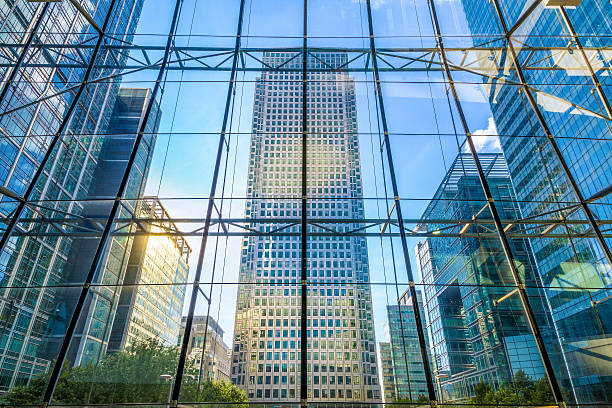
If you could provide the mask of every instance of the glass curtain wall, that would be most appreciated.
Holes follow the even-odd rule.
[[[149,406],[395,406],[608,406],[612,404],[612,104],[612,2],[593,0],[174,0],[0,1],[0,406],[131,405]]]

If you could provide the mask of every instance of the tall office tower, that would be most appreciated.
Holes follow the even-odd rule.
[[[82,198],[83,215],[92,219],[105,219],[116,194],[128,163],[132,148],[150,98],[151,90],[147,88],[125,88],[121,87],[116,97],[109,125],[96,161],[94,179],[87,194]],[[134,237],[111,237],[94,281],[105,284],[87,299],[69,350],[68,359],[76,365],[101,358],[106,351],[111,331],[117,333],[122,331],[115,316],[122,292],[121,285],[125,279],[131,280],[134,276],[126,276],[127,267],[138,260],[130,258]],[[131,170],[118,218],[129,219],[138,213],[143,214],[153,210],[149,219],[165,213],[159,202],[152,206],[152,201],[140,201],[143,195],[162,113],[156,101],[153,106],[137,156]],[[74,239],[64,269],[65,280],[69,282],[80,281],[84,272],[89,269],[98,244],[98,240],[86,239]],[[56,354],[63,338],[63,330],[59,329],[57,336],[46,336],[46,351],[51,359]],[[67,311],[73,310],[76,299],[72,290],[60,292],[55,302]],[[151,226],[142,223],[123,227],[132,231],[142,228],[151,230]],[[135,250],[140,251],[147,243],[140,242]],[[169,291],[184,292],[184,288],[168,288]],[[165,268],[169,265],[162,266],[161,261],[157,268]],[[167,252],[168,257],[174,258],[174,254]],[[58,323],[63,328],[63,317]],[[174,259],[163,260],[172,263]],[[174,344],[171,338],[168,344]],[[119,341],[122,345],[125,339]]]
[[[427,396],[427,385],[418,340],[418,336],[412,303],[412,298],[407,290],[398,300],[398,304],[392,305],[387,305],[387,311],[393,363],[393,370],[395,382],[395,391],[397,399],[416,401],[422,396]],[[421,292],[417,291],[418,304],[421,311],[423,310],[423,305]],[[426,329],[425,331],[427,351],[430,347]],[[425,314],[421,313],[423,326],[427,327],[425,323]]]
[[[313,401],[380,401],[366,239],[353,236],[335,237],[309,236],[307,245],[308,271],[308,332],[309,398]],[[300,238],[296,236],[277,236],[272,234],[244,238],[242,251],[232,361],[232,382],[245,390],[250,401],[277,399],[297,401],[300,393]],[[328,71],[308,73],[307,101],[308,105],[308,199],[307,216],[311,219],[364,219],[354,81],[348,74],[332,70],[348,62],[345,53],[314,53],[309,57],[308,68]],[[264,53],[263,61],[267,66],[283,68],[263,72],[256,83],[246,208],[246,217],[256,219],[297,218],[301,216],[300,206],[301,188],[302,98],[301,57],[289,52]],[[284,224],[257,223],[254,228],[267,233]],[[335,226],[344,232],[357,226],[352,224]],[[288,226],[287,232],[300,232],[298,227]]]
[[[605,319],[612,306],[612,271],[595,239],[580,237],[579,233],[588,230],[583,228],[574,233],[561,226],[551,232],[572,234],[572,239],[550,238],[533,239],[531,243],[561,342],[566,369],[559,372],[569,399],[575,397],[579,403],[598,402],[612,403],[612,374],[607,353],[601,354],[601,350],[612,347],[612,327]],[[550,69],[528,70],[525,74],[539,108],[584,198],[594,197],[612,183],[612,148],[608,121],[597,117],[603,106],[591,83],[590,74],[579,51],[569,50],[541,51],[536,58],[540,67],[549,65]],[[576,197],[541,125],[518,87],[486,78],[492,111],[523,216],[531,217],[552,212],[542,218],[562,218],[586,219],[582,210],[565,210],[569,203],[576,203]],[[612,3],[598,0],[582,0],[577,7],[565,10],[584,46],[592,48],[585,51],[608,99],[611,76],[599,70],[610,63],[609,51],[596,51],[601,45],[600,34],[612,32]],[[569,44],[575,46],[558,8],[545,8],[542,1],[516,31],[515,48],[522,62],[530,46],[549,47]],[[501,30],[489,1],[462,0],[470,29],[476,37],[473,42],[481,44],[486,36],[497,37]],[[497,69],[500,77],[518,82],[515,70],[504,52],[489,57],[489,75]],[[528,2],[503,1],[502,7],[508,26],[512,26],[529,8]],[[612,215],[611,199],[610,195],[591,204],[590,209],[601,219],[610,219]]]
[[[27,206],[22,214],[24,218],[62,219],[84,214],[83,200],[92,186],[97,162],[104,140],[103,134],[107,131],[119,85],[117,80],[86,85],[69,119],[63,120],[77,90],[60,93],[84,78],[85,66],[91,58],[97,32],[70,2],[53,3],[0,1],[1,40],[3,44],[24,44],[38,19],[42,20],[29,50],[11,83],[6,82],[15,65],[2,70],[4,96],[0,104],[0,112],[15,110],[0,117],[0,185],[19,197],[24,195],[53,138],[63,124],[62,135],[31,195],[29,200],[45,200],[45,207]],[[47,340],[62,337],[72,312],[59,297],[75,297],[75,289],[61,289],[62,285],[82,283],[86,271],[77,279],[70,280],[66,272],[73,239],[60,233],[54,236],[12,235],[0,257],[0,345],[0,391],[5,391],[17,385],[26,384],[33,378],[49,369],[55,356]],[[107,29],[107,44],[130,42],[141,12],[142,0],[117,1]],[[92,15],[98,26],[102,26],[111,1],[100,0],[84,6]],[[0,205],[4,230],[17,203],[4,193]],[[113,55],[105,48],[98,53],[99,64],[122,65],[126,59],[126,55]],[[17,224],[16,231],[33,230],[44,234],[56,230],[50,225],[32,222]],[[50,44],[85,45],[72,53],[57,52],[44,47]],[[84,60],[83,68],[65,68],[61,64],[74,65],[75,54]],[[109,74],[116,70],[94,68],[92,79]],[[2,46],[0,52],[11,61],[16,60],[9,47]],[[18,54],[25,48],[13,48]],[[72,229],[60,226],[65,232]]]
[[[188,263],[191,249],[183,237],[179,235],[167,236],[159,236],[137,235],[132,245],[127,266],[120,293],[107,351],[117,351],[137,342],[153,339],[166,346],[175,346],[178,340],[187,278],[189,268]],[[139,206],[139,214],[141,218],[155,220],[147,232],[161,232],[171,230],[178,232],[178,228],[157,197],[145,197]]]
[[[496,303],[512,290],[514,283],[498,237],[456,237],[431,237],[417,245],[417,259],[424,285],[425,306],[435,362],[435,372],[445,401],[459,401],[474,395],[474,387],[482,381],[494,387],[511,383],[513,374],[520,369],[534,378],[541,378],[545,373],[536,348],[536,343],[527,324],[518,295],[514,295]],[[454,161],[421,218],[435,220],[471,219],[486,203],[473,158],[468,154],[460,154]],[[498,205],[499,216],[503,219],[520,219],[520,214],[503,154],[479,154],[492,194]],[[529,242],[522,239],[511,239],[510,243],[520,272],[527,286],[540,285]],[[551,345],[555,340],[543,290],[530,289],[530,301],[542,332]],[[429,223],[426,228],[429,232],[448,227],[448,224]],[[489,209],[485,209],[478,218],[490,219]],[[474,225],[457,235],[476,231]]]
[[[383,396],[383,402],[386,403],[394,402],[396,398],[395,380],[393,368],[393,356],[390,342],[379,342],[379,358],[380,366],[379,370],[382,378]]]
[[[188,346],[188,357],[194,364],[195,368],[201,370],[200,374],[203,381],[223,381],[230,382],[230,371],[231,349],[227,346],[223,340],[224,331],[213,317],[201,316],[194,316],[192,330]],[[180,346],[182,337],[184,334],[186,317],[183,317],[179,336],[178,346]]]

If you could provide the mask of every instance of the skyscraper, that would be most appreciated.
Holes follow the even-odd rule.
[[[494,387],[511,384],[513,374],[520,369],[533,378],[541,378],[544,374],[544,368],[537,352],[535,341],[525,320],[521,304],[517,296],[510,296],[500,301],[506,294],[510,293],[514,284],[498,237],[431,237],[417,246],[417,259],[425,289],[425,306],[435,362],[435,373],[445,400],[458,401],[474,395],[474,387],[482,381]],[[486,202],[472,155],[460,154],[454,161],[421,219],[438,220],[471,219]],[[482,153],[479,157],[495,200],[504,204],[497,207],[502,219],[519,219],[520,215],[503,155]],[[511,245],[525,284],[532,287],[540,283],[528,240],[512,238]],[[550,344],[556,341],[551,325],[543,291],[533,290],[530,294],[531,303],[543,333]],[[429,232],[449,227],[448,224],[429,223],[426,228]],[[490,217],[486,208],[479,217],[483,219]],[[476,231],[473,225],[461,232]],[[454,227],[457,233],[464,227]]]
[[[62,337],[71,311],[60,298],[74,297],[75,291],[61,286],[83,282],[81,277],[73,280],[66,272],[73,240],[67,236],[41,237],[32,234],[11,237],[0,257],[0,345],[0,391],[26,383],[50,367],[56,345],[48,343]],[[73,62],[72,55],[50,52],[42,47],[30,49],[12,84],[2,82],[6,92],[0,108],[2,112],[19,109],[0,117],[0,127],[3,136],[0,141],[0,184],[13,193],[22,197],[74,98],[74,91],[51,96],[64,89],[64,84],[82,80],[86,68],[60,68],[60,64]],[[28,218],[78,216],[85,212],[82,201],[92,189],[98,159],[110,121],[119,82],[105,81],[86,86],[71,116],[65,122],[61,138],[29,200],[47,200],[45,207],[27,206],[22,216]],[[38,45],[52,43],[78,44],[91,41],[98,34],[74,6],[66,2],[48,4],[37,2],[17,2],[1,1],[0,6],[0,20],[6,29],[0,34],[3,42],[23,44],[36,21],[47,9],[33,42]],[[142,0],[126,0],[117,3],[107,29],[107,44],[131,42],[142,7]],[[95,4],[93,18],[100,27],[112,2],[101,0]],[[97,57],[100,64],[112,60],[124,64],[127,55],[113,55],[103,48]],[[0,203],[0,211],[4,217],[16,207],[16,202],[4,194]],[[43,232],[53,227],[32,223],[17,225],[17,231],[37,227]],[[86,62],[91,58],[92,50],[91,46],[79,52]],[[108,75],[112,70],[95,68],[92,75]],[[38,63],[49,65],[53,68],[27,67]],[[48,99],[19,108],[44,97]],[[9,69],[1,73],[8,76]]]
[[[573,234],[571,239],[546,237],[530,240],[561,343],[566,367],[558,373],[569,398],[576,398],[578,402],[612,402],[612,373],[609,369],[609,352],[602,355],[600,351],[611,347],[612,326],[602,316],[609,315],[612,299],[612,270],[596,240],[579,236],[585,228],[574,233],[560,225],[553,232]],[[583,197],[595,197],[612,183],[612,147],[608,140],[610,136],[609,122],[597,116],[605,113],[603,103],[591,83],[590,73],[578,50],[545,50],[560,44],[577,46],[558,8],[545,8],[543,2],[536,7],[516,30],[515,35],[518,39],[513,46],[522,62],[521,48],[536,45],[544,49],[542,56],[537,58],[547,69],[530,70],[526,76],[539,109]],[[577,198],[547,136],[519,87],[507,84],[505,80],[520,82],[507,51],[489,57],[493,71],[500,79],[485,79],[494,118],[522,214],[527,217],[586,219],[583,209],[567,209],[569,203],[577,203]],[[595,0],[582,0],[575,9],[565,9],[573,27],[580,37],[591,65],[609,98],[610,75],[599,70],[611,62],[609,51],[597,49],[604,45],[598,37],[612,30],[612,3]],[[481,43],[484,35],[490,38],[499,35],[500,25],[490,2],[463,0],[463,5],[470,29],[476,36],[475,43]],[[502,6],[506,25],[510,27],[530,9],[528,2],[504,2]],[[611,215],[610,196],[604,197],[589,205],[594,214],[601,219],[609,219]]]
[[[167,347],[176,345],[178,340],[188,271],[189,267],[188,262],[191,249],[184,238],[179,235],[169,236],[159,236],[137,235],[131,248],[127,268],[125,272],[114,319],[108,347],[108,351],[118,351],[135,342],[153,339]],[[150,218],[155,220],[146,232],[162,232],[168,230],[179,231],[169,214],[157,197],[146,197],[139,204],[139,215],[144,219]]]
[[[308,271],[309,397],[314,401],[380,401],[366,239],[352,236],[326,237],[309,236],[307,247]],[[300,328],[300,238],[292,236],[251,236],[243,240],[232,359],[232,382],[245,390],[250,401],[277,399],[295,401],[299,398]],[[302,98],[301,56],[288,52],[264,53],[263,63],[271,67],[283,67],[263,72],[256,82],[246,207],[246,218],[300,217],[301,188]],[[363,219],[363,206],[354,81],[346,72],[308,72],[308,199],[307,216],[312,219]],[[349,62],[346,53],[309,53],[308,67],[327,70]],[[256,230],[270,232],[279,225],[273,223],[255,224]],[[286,231],[297,232],[297,227],[290,226]]]
[[[202,381],[230,381],[230,370],[231,350],[225,343],[223,339],[224,331],[212,316],[194,316],[194,321],[188,347],[189,352],[188,356],[193,361],[195,369],[201,369],[200,374]],[[179,337],[184,336],[186,316],[182,320],[181,328]],[[180,341],[176,344],[180,345]]]
[[[383,393],[384,403],[394,402],[396,398],[395,380],[393,368],[393,356],[390,342],[379,342],[379,354],[380,370],[382,381]]]
[[[395,392],[395,399],[417,401],[420,396],[427,396],[427,387],[419,345],[412,302],[409,292],[407,290],[394,305],[387,305],[387,310],[392,357]],[[419,309],[423,310],[421,291],[417,291]],[[427,348],[429,351],[429,343],[426,331]],[[425,313],[421,313],[422,321],[425,317]],[[427,327],[424,320],[423,327]]]
[[[121,284],[135,276],[125,276],[128,266],[138,262],[138,252],[142,252],[149,244],[140,237],[136,240],[139,246],[133,248],[135,240],[132,236],[125,238],[111,237],[99,269],[96,281],[106,284],[88,299],[78,325],[69,353],[69,360],[76,364],[99,359],[106,351],[111,331],[117,336],[121,329],[115,316],[122,290]],[[82,201],[83,215],[95,219],[104,218],[108,213],[111,202],[117,192],[128,162],[146,107],[150,100],[151,89],[145,88],[122,88],[119,91],[97,161],[94,178],[89,191]],[[147,218],[154,218],[160,214],[167,214],[159,202],[138,200],[143,196],[162,113],[155,101],[137,157],[130,171],[127,187],[118,217],[128,219],[138,214]],[[81,280],[83,274],[90,266],[98,244],[97,240],[85,239],[74,239],[64,273],[68,282]],[[69,291],[57,299],[58,304],[65,304],[66,310],[71,310],[76,299]],[[56,339],[47,339],[51,357],[55,352],[55,348],[51,348],[52,342],[57,348],[63,339],[61,335]],[[162,263],[174,260],[160,260],[157,269],[167,267]],[[134,231],[143,224],[126,227]],[[164,253],[174,259],[170,249]],[[173,328],[178,331],[178,320]],[[180,269],[186,269],[185,265],[180,264]],[[167,344],[174,344],[172,337]],[[137,251],[132,259],[132,250]],[[122,345],[126,338],[119,341]],[[178,288],[169,288],[172,292]]]

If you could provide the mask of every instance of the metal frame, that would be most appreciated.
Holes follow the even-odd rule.
[[[545,119],[532,94],[529,86],[526,80],[513,44],[511,35],[508,30],[506,22],[498,0],[492,0],[492,4],[498,17],[498,20],[504,34],[508,52],[515,67],[515,71],[528,102],[536,116],[539,123],[548,140],[568,182],[580,205],[592,229],[609,265],[612,265],[612,253],[603,236],[600,228],[587,202],[584,198],[576,181]]]
[[[536,0],[509,30],[497,0],[491,0],[503,30],[507,47],[445,48],[433,0],[428,0],[437,42],[436,48],[376,49],[370,0],[366,0],[370,48],[338,49],[357,54],[348,64],[364,56],[369,61],[362,67],[345,66],[338,69],[347,72],[372,72],[375,78],[375,89],[384,135],[384,147],[387,156],[394,202],[388,217],[383,219],[317,219],[308,217],[307,174],[308,100],[308,56],[318,48],[308,48],[308,3],[303,0],[303,43],[301,48],[285,49],[302,56],[302,76],[302,189],[300,218],[253,219],[213,218],[216,191],[227,131],[237,71],[293,70],[273,67],[256,68],[247,66],[246,57],[261,63],[252,53],[268,51],[266,48],[241,48],[245,0],[241,0],[234,49],[207,47],[176,47],[174,41],[183,0],[176,0],[172,22],[166,46],[104,45],[105,34],[117,0],[112,0],[101,29],[77,0],[69,0],[98,32],[96,45],[33,44],[50,3],[45,3],[32,23],[25,44],[6,44],[9,49],[21,49],[15,64],[0,64],[9,68],[0,97],[0,106],[22,67],[44,67],[85,68],[85,73],[79,84],[22,106],[2,112],[2,116],[62,94],[77,91],[22,198],[4,187],[0,192],[18,203],[0,240],[0,252],[4,250],[11,236],[58,236],[101,237],[95,255],[79,296],[42,401],[43,408],[49,405],[74,333],[110,237],[148,235],[202,237],[187,319],[169,405],[177,408],[198,292],[203,294],[210,310],[215,270],[211,274],[211,293],[207,296],[200,289],[205,250],[209,236],[234,236],[267,235],[299,236],[301,240],[301,311],[300,406],[308,406],[307,335],[308,277],[307,241],[309,236],[387,236],[400,238],[419,342],[431,407],[438,404],[417,297],[407,241],[407,237],[498,237],[517,288],[496,301],[518,294],[541,357],[557,404],[563,407],[565,403],[523,282],[515,265],[509,239],[570,237],[570,233],[552,233],[557,226],[591,226],[581,237],[596,238],[608,262],[612,265],[612,254],[604,238],[612,238],[612,220],[596,220],[588,204],[612,192],[609,187],[589,198],[584,198],[532,94],[533,89],[525,79],[523,71],[545,69],[534,65],[521,65],[512,42],[512,35],[540,4],[542,0]],[[584,211],[587,220],[543,219],[504,220],[500,218],[484,172],[482,168],[451,72],[460,71],[490,77],[467,66],[450,63],[447,52],[465,53],[484,50],[509,52],[519,82],[505,81],[522,88],[579,202],[555,211]],[[158,219],[118,216],[130,173],[151,112],[168,70],[230,71],[230,76],[210,195],[205,218],[173,219],[174,223],[204,223],[203,227],[183,233],[174,225],[161,232],[151,233],[141,229],[130,231],[128,227],[136,223],[155,223]],[[445,75],[456,106],[487,202],[484,208],[490,209],[491,219],[445,220],[403,219],[392,154],[379,72],[438,71]],[[108,217],[85,220],[70,214],[56,218],[20,218],[26,206],[43,207],[29,200],[72,116],[87,85],[105,81],[146,69],[158,69],[158,75],[119,187]],[[92,54],[88,64],[23,63],[29,51],[41,49],[69,50],[91,48]],[[559,51],[578,49],[607,116],[598,115],[605,120],[612,119],[612,108],[585,51],[593,48],[583,47],[564,8],[560,6],[561,15],[575,46],[558,47]],[[145,61],[131,57],[132,65],[97,64],[97,58],[102,51],[127,54],[135,50],[140,51]],[[441,229],[424,232],[408,228],[406,224],[433,224],[447,224]],[[91,79],[94,69],[124,69],[128,70],[101,78]],[[259,232],[252,226],[265,223],[287,224],[269,232]],[[332,225],[348,223],[367,224],[348,232],[336,231]],[[163,51],[162,58],[152,64],[148,53]],[[555,49],[524,46],[523,50],[530,53]],[[38,226],[51,226],[53,231],[37,231]],[[221,62],[206,64],[205,59],[213,60],[222,56]],[[210,232],[212,225],[220,225],[222,231]],[[297,224],[301,228],[299,232],[286,231]],[[397,67],[381,56],[401,62]],[[379,68],[378,61],[382,61],[388,66]],[[93,221],[96,227],[81,225]],[[35,224],[30,229],[19,224]],[[193,62],[196,66],[185,66],[185,62]],[[325,68],[310,72],[329,72]],[[369,228],[378,228],[378,232],[368,232]],[[395,210],[397,219],[390,219]],[[231,68],[225,65],[231,60]]]
[[[22,46],[22,48],[18,58],[14,65],[9,65],[9,71],[6,76],[6,79],[3,81],[4,85],[0,94],[0,107],[1,107],[9,89],[12,85],[21,66],[32,44],[34,38],[46,14],[49,7],[49,3],[46,3],[38,7],[38,17],[32,21],[32,23],[29,28],[29,33],[25,42]]]
[[[543,339],[527,294],[525,286],[521,279],[507,236],[496,208],[495,202],[479,159],[465,115],[462,105],[454,84],[452,74],[448,67],[445,51],[434,0],[428,0],[437,42],[448,83],[462,126],[466,135],[466,140],[477,169],[480,182],[487,201],[488,208],[493,219],[498,237],[503,249],[506,260],[516,286],[516,290],[518,294],[530,328],[534,337],[556,403],[560,406],[565,406],[564,398],[561,392],[551,360],[544,344]],[[511,297],[510,293],[505,297]]]
[[[406,234],[402,213],[398,187],[395,175],[387,122],[381,85],[376,55],[375,41],[370,0],[366,0],[367,14],[369,33],[369,38],[371,53],[373,55],[372,64],[376,85],[376,92],[378,99],[378,108],[383,129],[384,135],[384,143],[387,154],[388,165],[394,199],[394,203],[401,240],[403,258],[409,283],[409,289],[410,295],[413,300],[412,305],[419,342],[419,346],[427,385],[429,401],[432,406],[437,406],[437,400],[432,372],[431,371],[422,321],[420,311],[418,305],[416,289],[410,260]]]
[[[114,220],[118,213],[123,195],[127,186],[132,167],[137,155],[139,147],[145,133],[149,118],[157,96],[159,92],[169,57],[168,52],[161,65],[155,85],[151,93],[136,136],[130,155],[115,198],[107,219],[88,273],[84,281],[60,349],[44,394],[41,406],[45,408],[51,400],[54,390],[63,368],[63,364],[74,333],[96,272],[103,257]],[[166,48],[169,49],[174,37],[178,21],[182,0],[177,0],[176,3]],[[116,0],[112,0],[102,28],[104,34],[115,8]],[[101,33],[98,41],[102,41],[103,35]],[[16,213],[14,217],[16,218],[20,215]],[[83,86],[87,83],[85,78]]]
[[[183,340],[181,346],[176,374],[171,394],[170,407],[177,407],[179,399],[187,353],[188,346],[190,338],[203,265],[205,251],[206,251],[207,240],[210,235],[209,231],[212,223],[212,213],[215,206],[215,196],[219,175],[223,149],[226,142],[226,135],[231,103],[233,96],[238,60],[239,51],[241,44],[241,37],[245,4],[245,0],[240,0],[240,8],[237,26],[237,30],[232,61],[232,68],[228,85],[222,126],[217,149],[215,165],[204,226],[201,235],[201,241],[196,269],[187,318],[185,324]],[[168,50],[166,56],[170,55]],[[214,277],[214,270],[211,275]],[[208,298],[209,305],[211,300]]]
[[[307,79],[308,69],[307,65],[308,59],[308,44],[307,40],[308,18],[308,5],[307,0],[303,0],[303,37],[302,60],[302,163],[301,180],[302,186],[301,209],[301,229],[300,233],[301,241],[301,258],[300,262],[301,278],[301,311],[300,320],[301,324],[300,331],[300,407],[307,407],[308,403],[308,388],[307,384],[308,374],[307,343],[308,345],[307,306],[308,277],[307,242],[308,234],[307,229],[308,225],[307,210],[307,153],[308,117],[307,100],[308,84]]]

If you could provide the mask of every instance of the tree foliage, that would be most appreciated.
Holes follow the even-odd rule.
[[[108,354],[97,364],[90,363],[79,366],[65,365],[57,384],[54,395],[54,403],[65,404],[102,404],[135,402],[146,403],[163,403],[167,401],[172,382],[160,376],[175,373],[178,360],[178,349],[165,347],[153,340],[128,346],[124,351]],[[16,387],[10,392],[1,397],[1,402],[13,405],[39,403],[51,375],[47,373],[31,381],[29,385]],[[243,391],[228,383],[221,381],[208,381],[201,384],[199,401],[214,402],[246,402],[246,396]],[[186,364],[181,389],[181,401],[196,401],[197,393],[197,371],[191,361]]]
[[[468,399],[468,404],[481,405],[490,405],[494,406],[501,405],[524,404],[547,404],[554,401],[552,393],[546,379],[542,378],[535,380],[530,377],[523,370],[518,370],[514,376],[514,382],[508,386],[503,384],[496,389],[487,383],[482,382],[476,385],[474,391],[475,396]]]

